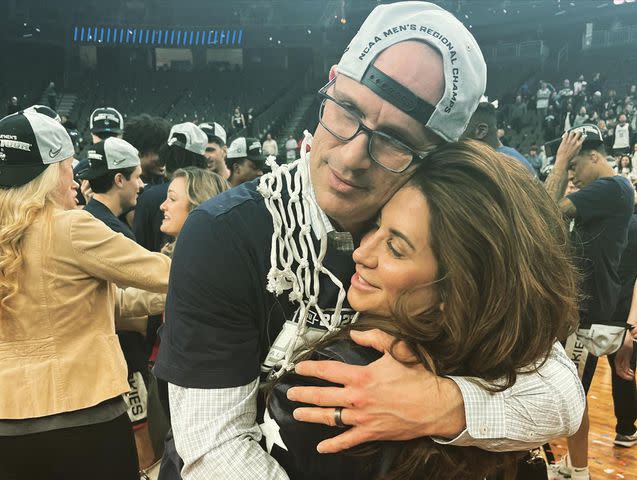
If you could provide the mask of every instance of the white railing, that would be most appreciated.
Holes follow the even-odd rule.
[[[548,49],[541,40],[500,44],[495,46],[483,48],[483,53],[486,58],[492,61],[502,59],[525,58],[525,59],[534,58],[541,60],[548,56]]]
[[[613,46],[624,45],[637,44],[637,25],[631,25],[633,26],[622,27],[610,30],[599,30],[593,31],[591,36],[587,37],[584,33],[582,37],[582,49],[585,50],[600,48],[605,48]]]

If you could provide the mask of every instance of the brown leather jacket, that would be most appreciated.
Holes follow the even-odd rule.
[[[27,231],[23,244],[24,260],[19,279],[18,292],[6,298],[6,307],[0,306],[0,419],[20,419],[40,417],[89,407],[128,391],[127,368],[115,333],[114,320],[115,311],[127,311],[126,306],[117,304],[116,285],[129,286],[158,293],[165,293],[167,289],[170,261],[165,255],[150,252],[120,234],[114,232],[90,214],[79,210],[68,211],[56,210],[48,227],[41,217]]]

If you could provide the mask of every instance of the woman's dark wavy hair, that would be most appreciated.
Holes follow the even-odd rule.
[[[422,314],[412,316],[407,310],[408,291],[396,302],[391,319],[362,315],[358,322],[315,346],[315,350],[335,340],[349,337],[349,331],[377,328],[394,335],[396,342],[405,342],[415,355],[416,361],[439,375],[460,375],[482,378],[492,392],[502,391],[514,384],[520,370],[535,371],[547,358],[554,343],[567,337],[574,329],[578,320],[577,299],[579,277],[571,261],[566,226],[558,209],[541,184],[515,159],[498,153],[482,142],[464,141],[442,146],[432,152],[417,169],[407,185],[422,192],[429,208],[429,242],[438,263],[437,288],[440,302]],[[405,442],[390,471],[382,480],[433,478],[448,479],[481,479],[495,471],[502,471],[507,479],[513,474],[517,454],[488,452],[471,447],[465,448],[437,444],[427,437]],[[371,443],[358,450],[359,455],[376,455],[383,447],[383,443]]]

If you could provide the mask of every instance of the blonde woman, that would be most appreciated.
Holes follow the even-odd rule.
[[[229,183],[216,173],[195,167],[186,167],[175,171],[169,187],[166,200],[159,206],[164,216],[160,229],[163,233],[176,239],[183,226],[190,211],[206,200],[230,188]],[[174,242],[165,246],[162,251],[168,255],[172,252]]]
[[[33,480],[46,479],[138,479],[138,467],[133,434],[122,395],[129,390],[126,365],[114,330],[114,311],[127,310],[119,302],[123,297],[116,294],[115,284],[161,293],[166,292],[170,262],[164,255],[149,252],[80,209],[64,210],[74,203],[78,186],[73,179],[72,163],[74,150],[70,137],[58,122],[37,112],[20,112],[0,120],[0,386],[0,478]]]

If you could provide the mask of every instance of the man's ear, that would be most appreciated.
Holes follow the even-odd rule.
[[[122,187],[125,179],[124,175],[121,173],[117,173],[114,177],[113,181],[114,185],[120,188]]]
[[[475,138],[479,140],[484,140],[488,134],[489,130],[488,124],[484,123],[478,123],[475,127]]]
[[[333,81],[336,76],[337,72],[337,65],[332,65],[329,72],[329,81]]]
[[[594,150],[590,150],[588,154],[588,156],[590,160],[593,164],[597,164],[602,158],[605,160],[605,156],[604,158],[598,151]]]

